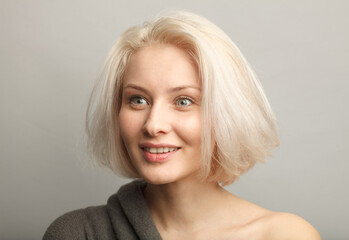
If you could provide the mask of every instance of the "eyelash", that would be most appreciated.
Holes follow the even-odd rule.
[[[140,106],[140,104],[136,104],[132,101],[134,100],[138,98],[138,99],[142,99],[146,101],[146,103],[148,103],[147,99],[142,96],[138,95],[134,95],[128,98],[128,103],[135,106]]]
[[[186,108],[190,106],[196,102],[191,98],[186,96],[178,96],[174,101],[175,105],[180,108]],[[147,104],[150,102],[144,97],[140,95],[133,95],[128,98],[128,103],[136,107],[138,106],[142,106],[144,104],[135,104],[133,101],[138,98],[138,99],[142,99],[146,101]],[[190,102],[190,104],[189,105],[181,106],[176,103],[181,100],[189,100]]]
[[[176,103],[181,100],[189,100],[190,102],[190,104],[185,106],[179,106],[182,107],[188,107],[196,102],[191,98],[186,96],[181,96],[175,99],[175,101]]]

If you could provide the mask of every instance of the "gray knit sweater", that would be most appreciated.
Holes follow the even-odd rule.
[[[160,240],[161,237],[152,219],[149,211],[146,205],[143,193],[146,183],[140,180],[136,180],[120,188],[118,192],[110,197],[106,205],[87,208],[73,211],[65,214],[54,221],[49,227],[44,235],[43,240],[78,240],[82,239],[95,240],[109,240],[113,239],[130,240],[137,239],[146,240]]]

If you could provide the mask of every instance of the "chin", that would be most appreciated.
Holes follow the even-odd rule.
[[[149,172],[144,172],[140,174],[145,181],[150,184],[157,185],[167,184],[175,182],[178,180],[178,176],[174,176],[172,172],[172,174],[167,174],[163,172],[151,171]]]
[[[173,174],[171,175],[167,175],[163,173],[159,174],[153,173],[143,174],[142,177],[147,183],[154,185],[161,185],[175,183],[191,181],[195,181],[199,179],[198,174],[197,172],[194,173],[186,175],[177,175]]]
[[[199,166],[191,167],[190,165],[190,169],[186,169],[185,166],[177,166],[169,162],[168,164],[145,164],[143,165],[139,164],[138,171],[139,174],[147,183],[155,185],[159,185],[182,182],[184,180],[192,179],[196,179],[199,172]]]
[[[143,179],[148,183],[154,185],[161,185],[171,183],[175,181],[175,180],[169,178],[164,176],[154,176],[146,177],[148,176],[143,176]]]

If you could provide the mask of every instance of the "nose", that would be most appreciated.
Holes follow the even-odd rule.
[[[164,134],[166,134],[170,132],[171,128],[169,112],[166,109],[166,107],[160,104],[156,104],[158,105],[153,105],[150,109],[146,120],[144,124],[143,129],[144,133],[149,136],[154,137]]]

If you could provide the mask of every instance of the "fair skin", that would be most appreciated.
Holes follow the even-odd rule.
[[[163,239],[291,239],[303,239],[316,240],[321,239],[318,233],[311,225],[301,218],[291,214],[272,212],[239,198],[222,188],[216,183],[203,181],[199,178],[200,162],[200,133],[201,129],[200,112],[201,88],[196,66],[186,52],[174,46],[159,44],[153,44],[137,51],[131,58],[123,80],[122,99],[122,105],[119,114],[119,123],[122,137],[133,164],[140,176],[148,182],[144,195],[152,217],[157,228]]]

